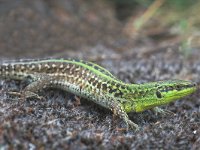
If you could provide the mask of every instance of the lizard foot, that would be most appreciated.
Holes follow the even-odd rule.
[[[174,115],[174,113],[172,111],[166,110],[156,107],[152,109],[154,110],[152,111],[154,111],[157,116],[159,114],[164,115]]]
[[[18,98],[22,100],[30,98],[35,98],[40,100],[44,98],[43,97],[38,95],[38,94],[28,91],[20,92],[14,92],[10,91],[5,93],[11,96],[15,96],[20,97]]]
[[[136,131],[139,131],[139,126],[135,123],[128,119],[126,119],[125,122],[126,122],[127,130],[130,128]]]
[[[24,99],[33,98],[39,99],[40,100],[44,98],[45,97],[40,96],[37,94],[33,92],[29,91],[24,91],[21,95]]]

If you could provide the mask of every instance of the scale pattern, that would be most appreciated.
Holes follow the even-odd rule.
[[[137,124],[133,123],[130,119],[129,121],[127,113],[133,111],[138,112],[168,103],[174,100],[181,98],[190,94],[197,90],[197,85],[189,81],[177,80],[173,80],[153,82],[141,84],[127,84],[122,82],[112,75],[109,71],[98,65],[93,63],[80,60],[68,59],[70,60],[60,59],[45,59],[43,60],[25,60],[14,62],[5,62],[0,65],[0,77],[21,80],[27,80],[31,81],[29,85],[24,89],[24,93],[36,93],[41,90],[45,88],[59,88],[73,93],[77,95],[88,99],[96,103],[113,111],[113,113],[117,115],[123,119],[126,123],[128,127],[128,125],[135,128],[138,128]]]

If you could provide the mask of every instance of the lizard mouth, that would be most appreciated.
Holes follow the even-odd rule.
[[[170,100],[172,101],[176,99],[184,97],[190,94],[191,94],[197,90],[197,85],[196,88],[194,87],[187,90],[179,91],[176,92],[178,93],[168,96],[167,95],[168,99],[172,99]]]

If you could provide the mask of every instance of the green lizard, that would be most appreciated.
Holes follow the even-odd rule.
[[[49,59],[45,60],[27,60],[16,62],[12,62],[2,63],[0,66],[0,77],[5,78],[21,80],[29,80],[30,84],[25,88],[23,93],[26,97],[30,97],[41,90],[45,88],[58,88],[75,94],[81,97],[85,98],[94,102],[104,107],[109,109],[116,115],[123,119],[127,125],[127,129],[129,127],[138,129],[138,125],[131,121],[128,117],[127,113],[134,111],[135,112],[141,112],[148,109],[153,109],[157,112],[164,112],[163,110],[158,108],[157,106],[163,105],[188,95],[196,91],[198,86],[192,82],[188,81],[178,80],[171,80],[154,82],[139,84],[128,84],[121,81],[114,77],[110,72],[103,68],[93,63],[80,60]]]

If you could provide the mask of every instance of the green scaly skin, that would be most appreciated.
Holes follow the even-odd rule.
[[[141,84],[127,84],[119,80],[115,77],[107,70],[93,63],[80,60],[49,59],[45,60],[24,60],[17,62],[12,62],[2,63],[0,66],[0,77],[5,78],[21,80],[27,80],[31,83],[24,89],[23,93],[26,97],[30,97],[35,95],[41,90],[45,88],[58,88],[75,94],[81,97],[83,97],[111,110],[116,115],[123,119],[127,123],[127,128],[129,127],[138,129],[138,125],[131,121],[128,117],[127,113],[132,111],[137,112],[141,112],[148,109],[153,109],[156,111],[164,112],[156,106],[163,105],[186,96],[196,91],[198,86],[192,82],[188,81],[178,80],[172,80],[153,82]]]

